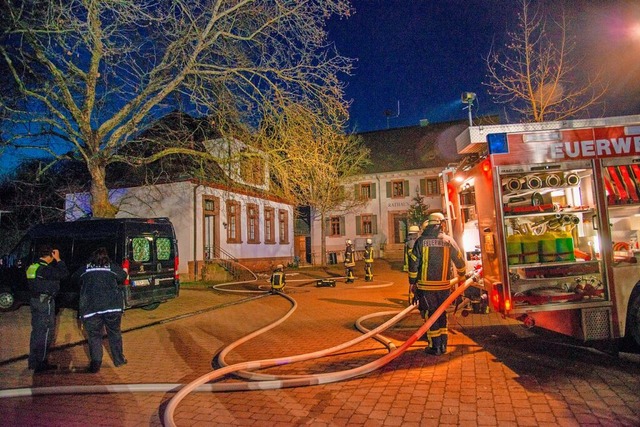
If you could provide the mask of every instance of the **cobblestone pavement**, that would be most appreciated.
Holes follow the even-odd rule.
[[[483,426],[640,426],[640,364],[574,345],[571,341],[526,329],[495,314],[472,314],[466,317],[450,312],[450,351],[442,357],[424,355],[425,342],[417,341],[408,351],[384,367],[369,374],[342,382],[294,388],[232,392],[199,392],[188,395],[176,409],[175,420],[178,426],[240,425],[263,426],[311,425],[316,426],[440,426],[444,425]],[[123,321],[125,353],[130,363],[116,369],[107,353],[99,374],[83,373],[88,363],[87,349],[73,314],[62,311],[51,361],[63,367],[56,372],[35,375],[27,369],[29,307],[0,315],[0,389],[140,384],[185,384],[210,371],[215,357],[226,345],[282,317],[292,305],[281,296],[184,289],[179,297],[152,311],[128,310]],[[382,260],[374,265],[375,281],[346,284],[339,279],[335,288],[317,288],[314,281],[304,281],[304,268],[288,276],[287,294],[297,301],[297,309],[284,323],[240,346],[228,356],[228,363],[296,355],[331,347],[360,336],[353,323],[363,315],[404,309],[407,303],[407,275]],[[170,391],[42,395],[0,398],[0,425],[85,426],[162,426],[164,408],[176,391]],[[310,361],[270,368],[267,373],[302,374],[340,371],[367,363],[386,354],[386,349],[376,340],[367,340],[338,354]],[[422,321],[415,312],[383,335],[400,345],[419,327]],[[366,320],[365,325],[371,329],[392,316],[384,315]],[[243,287],[256,290],[256,283]]]

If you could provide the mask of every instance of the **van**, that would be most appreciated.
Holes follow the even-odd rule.
[[[113,262],[119,264],[130,273],[123,287],[126,308],[140,307],[150,310],[157,308],[161,302],[177,297],[179,293],[178,256],[178,247],[173,224],[166,218],[120,218],[118,219],[85,219],[72,222],[62,222],[36,225],[29,230],[10,254],[3,257],[0,269],[0,311],[9,311],[17,309],[20,305],[29,303],[29,294],[26,276],[26,268],[36,260],[36,248],[41,244],[48,244],[59,251],[62,259],[67,264],[70,275],[87,262],[90,256],[96,248],[104,246]],[[60,282],[61,288],[56,298],[57,306],[78,310],[79,285],[68,278]]]

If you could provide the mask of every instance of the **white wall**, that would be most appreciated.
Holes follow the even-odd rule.
[[[357,251],[363,248],[365,239],[370,236],[362,236],[356,235],[356,217],[365,214],[377,215],[377,235],[371,237],[374,243],[374,248],[379,249],[381,243],[386,243],[386,250],[400,250],[404,244],[393,245],[392,241],[393,233],[392,214],[406,213],[411,205],[416,194],[416,189],[420,189],[420,180],[427,178],[436,179],[443,168],[421,169],[374,174],[360,175],[349,180],[345,185],[348,189],[359,183],[376,183],[376,197],[369,201],[364,205],[350,212],[335,211],[331,214],[336,216],[345,215],[345,235],[338,237],[326,236],[326,246],[327,252],[337,251],[340,257],[345,247],[345,239],[351,239],[354,243]],[[316,264],[320,263],[321,245],[321,225],[319,217],[314,217],[311,229],[311,235],[313,258]],[[396,198],[387,198],[386,189],[387,181],[409,180],[409,194],[404,197]],[[428,196],[424,195],[423,201],[431,209],[442,209],[442,195]]]
[[[110,193],[110,201],[120,209],[116,217],[168,217],[174,225],[178,242],[180,261],[179,274],[187,274],[189,261],[194,261],[194,248],[198,261],[203,260],[203,225],[202,198],[203,194],[219,197],[220,201],[219,229],[221,233],[220,248],[239,259],[281,257],[294,257],[294,207],[282,202],[264,199],[259,197],[207,186],[198,185],[189,181],[173,183],[113,190]],[[279,244],[277,217],[275,221],[276,244],[264,244],[264,206],[288,210],[289,239],[287,244]],[[229,245],[226,240],[226,232],[222,224],[226,219],[226,199],[238,200],[241,204],[241,221],[242,243]],[[67,194],[66,207],[66,220],[70,221],[86,216],[90,210],[89,193]],[[259,207],[260,243],[254,244],[247,244],[247,222],[246,203],[256,203]],[[194,200],[195,204],[195,234],[194,231]]]

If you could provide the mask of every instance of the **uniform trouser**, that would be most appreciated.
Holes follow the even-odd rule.
[[[450,290],[442,290],[430,291],[417,289],[416,294],[418,298],[418,309],[427,313],[426,318],[435,312],[450,295]],[[446,312],[443,312],[433,324],[430,328],[427,334],[431,348],[446,350],[448,338],[447,319]]]
[[[125,362],[125,358],[123,354],[123,348],[121,332],[121,324],[122,312],[110,312],[112,313],[96,314],[82,320],[87,334],[91,361],[99,365],[102,361],[103,353],[103,348],[102,344],[104,329],[106,329],[110,349],[114,365],[120,365]]]
[[[367,262],[366,261],[364,265],[365,275],[365,280],[369,281],[372,280],[373,280],[373,276],[372,267],[373,263]]]
[[[353,273],[353,266],[345,266],[346,275],[347,281],[352,281],[356,278],[355,277]]]
[[[55,301],[52,297],[44,298],[30,298],[31,318],[30,353],[27,366],[31,369],[36,369],[40,365],[47,362],[47,352],[49,347],[53,341],[55,329]]]

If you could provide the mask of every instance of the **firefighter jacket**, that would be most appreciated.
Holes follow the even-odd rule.
[[[60,281],[68,276],[68,270],[64,261],[53,261],[49,263],[42,259],[40,259],[28,267],[26,274],[28,280],[29,290],[32,298],[36,298],[41,294],[46,294],[50,296],[55,297],[60,288]]]
[[[410,254],[413,249],[414,244],[418,237],[418,233],[410,233],[407,238],[405,242],[404,251],[404,263],[405,267],[408,267]],[[406,268],[405,271],[407,271]]]
[[[79,309],[78,313],[81,318],[87,318],[99,314],[114,312],[122,312],[124,309],[124,297],[123,292],[120,286],[127,277],[127,272],[116,264],[112,263],[108,266],[98,266],[90,264],[84,266],[78,269],[72,276],[72,281],[80,283]]]
[[[451,267],[451,262],[455,267],[455,273],[459,276],[464,276],[466,269],[466,263],[463,254],[453,239],[438,230],[438,234],[434,236],[433,231],[428,226],[423,233],[416,241],[410,255],[409,264],[409,279],[412,284],[416,284],[418,289],[431,291],[446,290],[450,290],[450,281],[453,277],[454,273]]]
[[[345,267],[354,267],[355,265],[355,253],[352,245],[347,245],[344,256],[344,263]]]
[[[273,272],[271,277],[270,280],[271,285],[273,289],[280,289],[284,288],[286,281],[285,277],[285,273],[282,271],[277,270]]]
[[[364,262],[367,263],[373,263],[374,259],[373,253],[373,249],[372,245],[365,245],[364,254]]]

